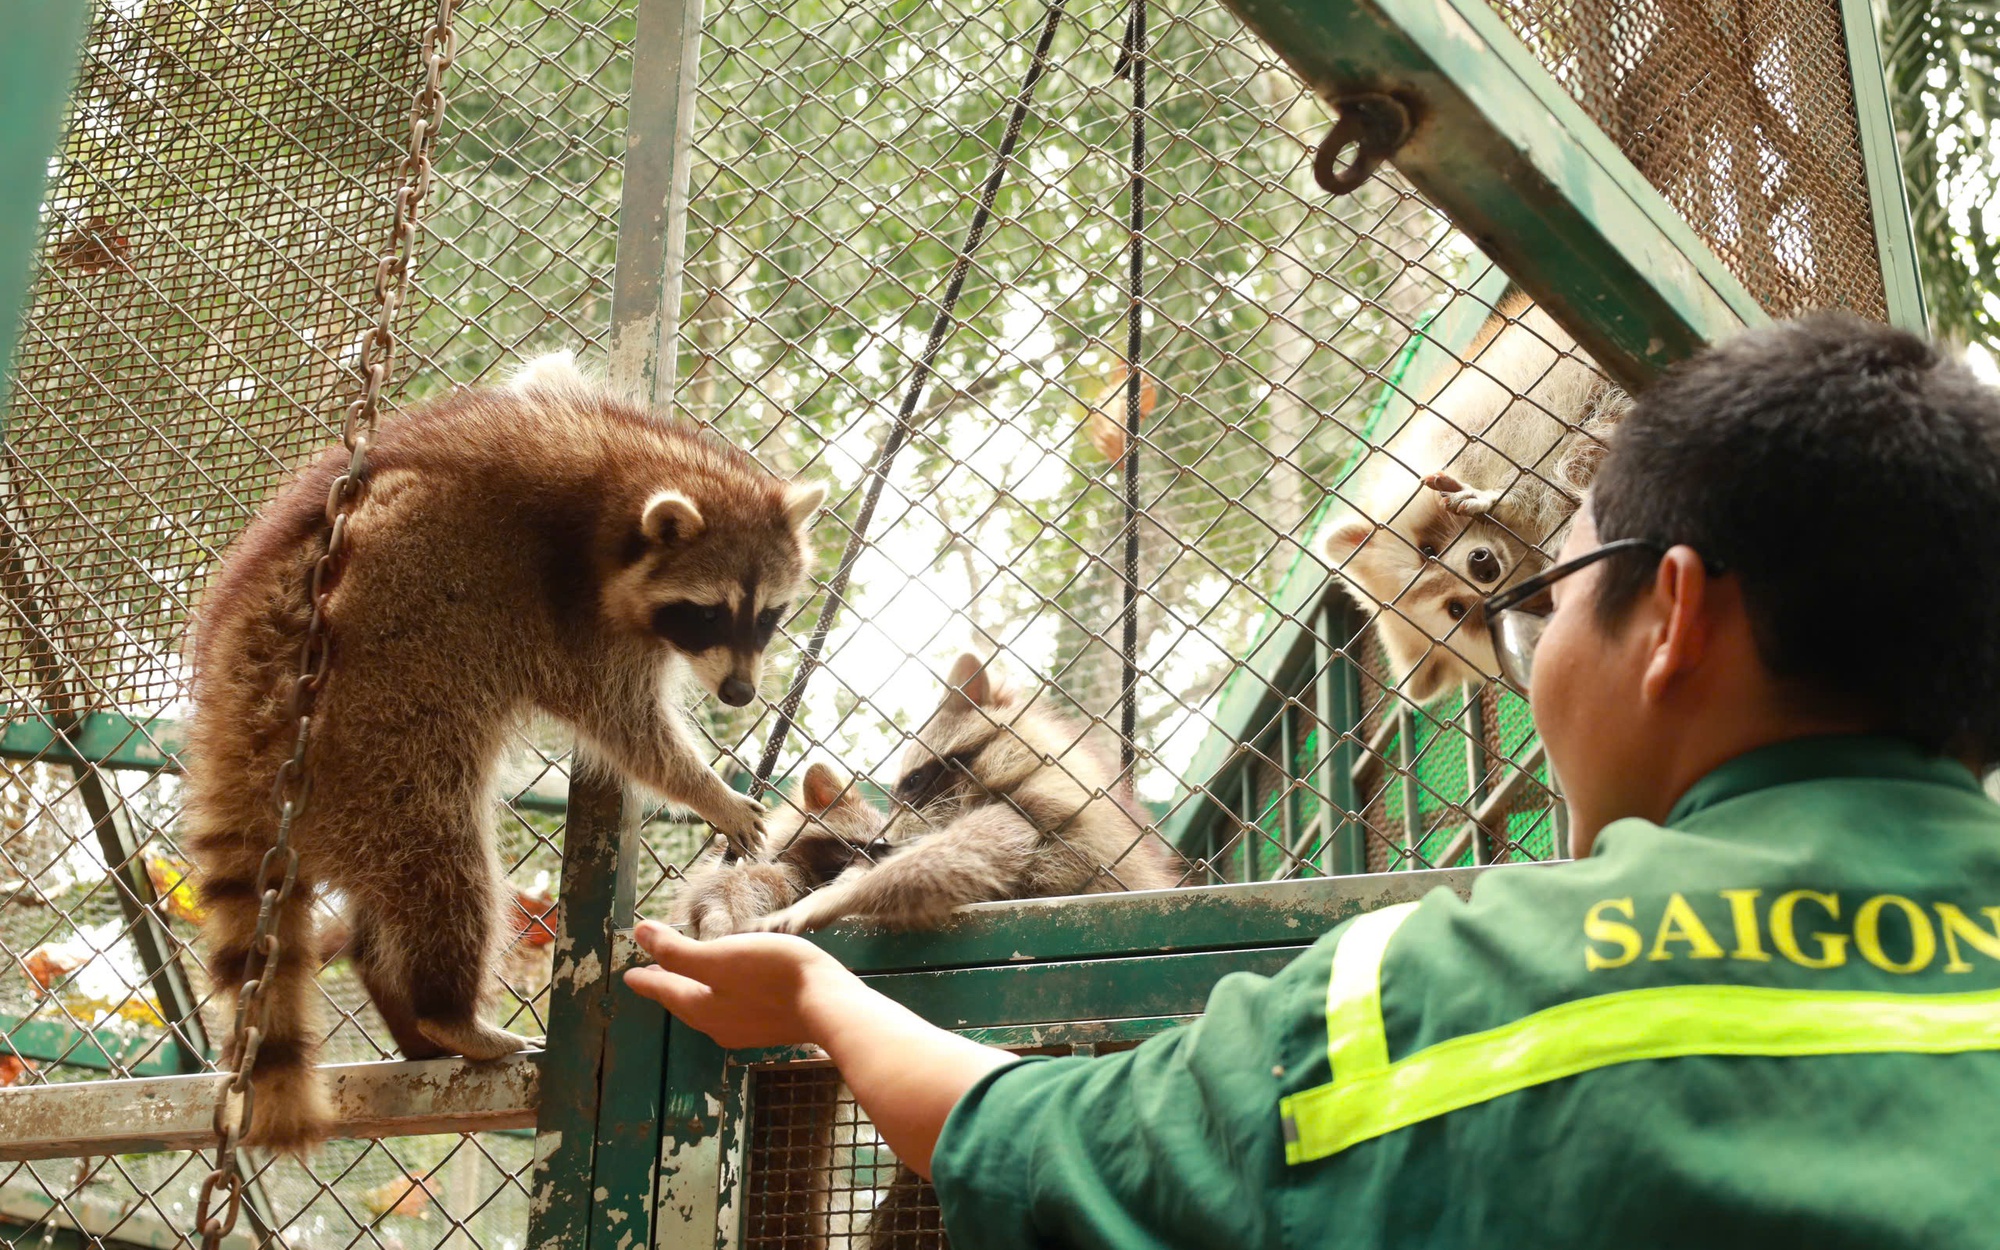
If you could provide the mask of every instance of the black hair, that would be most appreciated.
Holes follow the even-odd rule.
[[[1744,333],[1668,371],[1642,395],[1618,428],[1592,491],[1591,511],[1600,539],[1639,538],[1690,546],[1738,578],[1761,660],[1804,707],[1863,717],[1873,731],[1906,739],[1928,750],[1991,763],[2000,747],[2000,457],[2000,394],[1916,336],[1845,313],[1825,312]],[[1597,613],[1607,628],[1620,622],[1654,578],[1658,563],[1641,553],[1609,561],[1599,581]]]

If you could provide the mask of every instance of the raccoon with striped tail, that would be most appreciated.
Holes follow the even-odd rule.
[[[887,816],[863,798],[855,782],[817,761],[808,768],[796,792],[770,814],[761,850],[752,858],[733,860],[719,850],[693,865],[675,898],[669,921],[702,941],[742,931],[758,918],[788,906],[852,868],[869,866],[888,852],[889,844],[882,834]]]
[[[246,1143],[302,1155],[327,1134],[330,1110],[313,1065],[323,1032],[314,982],[313,896],[336,893],[348,905],[349,956],[404,1055],[495,1059],[527,1043],[478,1018],[494,987],[506,894],[494,844],[495,778],[511,733],[535,712],[566,722],[596,765],[696,811],[743,852],[756,849],[764,809],[731,789],[698,755],[675,702],[690,681],[738,707],[754,698],[765,650],[809,568],[805,526],[823,501],[824,487],[777,479],[747,455],[645,411],[588,382],[565,354],[532,362],[506,387],[458,391],[381,427],[350,520],[351,554],[335,572],[326,608],[332,636],[331,675],[317,701],[306,765],[312,796],[290,837],[298,855],[298,884],[275,926],[281,953],[266,973],[267,1026],[250,1076],[257,1095]],[[321,546],[327,490],[348,456],[330,448],[269,499],[221,562],[195,617],[184,843],[198,862],[210,980],[233,997],[240,991],[259,904],[259,861],[275,839],[274,775],[294,743],[289,698],[308,615],[307,573]]]
[[[1566,332],[1518,291],[1503,298],[1466,353],[1467,365],[1379,446],[1370,449],[1339,491],[1351,510],[1324,533],[1321,547],[1351,598],[1373,616],[1394,679],[1411,699],[1426,702],[1454,683],[1497,680],[1498,666],[1478,606],[1484,598],[1541,570],[1573,513],[1616,425],[1630,407],[1628,395],[1603,378]]]
[[[908,748],[893,794],[895,809],[882,832],[890,850],[880,861],[850,869],[835,881],[750,927],[799,934],[850,916],[904,930],[937,927],[956,907],[977,902],[1174,887],[1182,877],[1171,849],[1139,818],[1129,782],[1121,778],[1115,761],[1090,740],[1084,725],[1002,682],[976,655],[964,654],[950,668],[947,694]]]

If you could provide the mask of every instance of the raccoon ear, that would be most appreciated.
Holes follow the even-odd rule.
[[[825,501],[828,491],[824,482],[792,482],[786,489],[784,508],[789,523],[796,528],[803,527],[813,516]]]
[[[680,492],[667,490],[655,493],[647,502],[642,512],[641,527],[647,538],[657,544],[692,538],[701,532],[705,523],[701,513],[693,501]]]
[[[838,806],[858,799],[858,792],[849,781],[825,763],[815,762],[808,767],[803,780],[801,795],[807,812],[823,814]]]
[[[1355,515],[1338,523],[1329,529],[1322,540],[1322,549],[1329,561],[1337,567],[1345,564],[1375,533],[1375,526],[1364,518]]]
[[[963,653],[955,660],[947,676],[947,683],[953,689],[948,701],[968,707],[992,705],[994,694],[993,682],[984,662],[975,654]]]

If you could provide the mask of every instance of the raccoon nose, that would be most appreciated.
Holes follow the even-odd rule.
[[[751,684],[739,676],[731,675],[721,682],[718,693],[721,700],[732,706],[739,707],[747,705],[755,696],[755,689]]]

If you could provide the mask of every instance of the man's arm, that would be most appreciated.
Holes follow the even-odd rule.
[[[934,1026],[865,985],[829,955],[799,937],[751,933],[699,943],[655,922],[640,922],[634,936],[659,965],[626,971],[625,980],[634,991],[661,1004],[678,1018],[731,1050],[812,1043],[827,1051],[866,1114],[902,1163],[929,1179],[932,1154],[948,1116],[961,1097],[987,1073],[1016,1059],[1008,1052],[980,1045]]]

